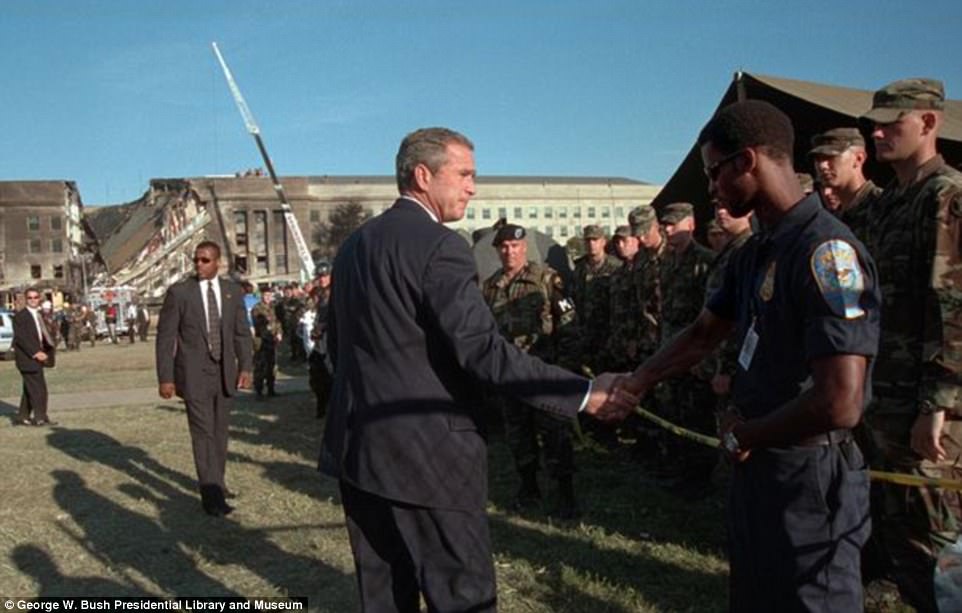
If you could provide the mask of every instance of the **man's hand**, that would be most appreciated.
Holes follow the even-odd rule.
[[[47,353],[43,351],[39,351],[32,357],[39,362],[44,363],[48,360],[48,356],[49,357]]]
[[[718,420],[718,431],[719,437],[724,444],[725,435],[729,432],[733,432],[738,425],[744,422],[743,418],[736,412],[732,410],[727,410],[719,415]],[[751,450],[737,450],[733,453],[726,449],[722,443],[721,449],[731,463],[735,464],[743,462],[748,459]]]
[[[591,393],[585,409],[586,413],[603,422],[617,422],[621,421],[634,410],[639,401],[638,397],[624,389],[624,383],[625,375],[610,373],[604,373],[593,380]]]
[[[945,410],[924,414],[919,414],[912,427],[910,437],[910,446],[914,451],[927,460],[934,462],[945,460],[945,450],[940,441],[945,420]]]
[[[238,376],[237,387],[241,389],[250,389],[252,385],[252,373],[249,371],[241,371]]]
[[[159,396],[165,399],[169,399],[173,397],[176,391],[175,384],[167,382],[168,383],[159,383]]]

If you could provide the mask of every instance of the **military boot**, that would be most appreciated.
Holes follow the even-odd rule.
[[[574,492],[573,483],[573,479],[571,475],[567,475],[559,478],[558,483],[558,496],[557,505],[552,515],[560,519],[568,520],[575,519],[579,514]]]
[[[516,495],[513,508],[517,511],[524,511],[539,506],[541,502],[541,494],[537,480],[537,464],[520,469],[521,485]]]

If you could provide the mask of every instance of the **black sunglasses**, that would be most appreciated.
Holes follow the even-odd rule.
[[[716,181],[721,171],[724,166],[738,157],[746,151],[742,149],[726,156],[712,164],[704,167],[704,172],[707,178],[708,178],[712,181]]]
[[[198,257],[194,257],[193,260],[194,263],[209,263],[213,260],[210,258]]]

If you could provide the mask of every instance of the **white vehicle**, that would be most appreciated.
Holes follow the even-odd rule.
[[[96,321],[95,330],[98,338],[109,337],[109,331],[107,317],[111,304],[114,308],[114,315],[116,319],[114,331],[116,337],[120,337],[128,332],[128,327],[126,317],[127,306],[136,298],[136,290],[131,286],[113,286],[109,287],[98,287],[90,289],[87,294],[87,304],[96,315]]]
[[[13,320],[14,312],[6,309],[0,309],[0,357],[5,359],[11,357],[13,337]]]

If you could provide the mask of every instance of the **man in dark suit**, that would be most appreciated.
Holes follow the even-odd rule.
[[[41,293],[35,288],[29,288],[25,293],[26,307],[16,313],[13,320],[15,364],[23,379],[23,389],[18,413],[13,425],[56,425],[49,420],[47,412],[48,394],[43,369],[54,364],[54,343],[40,312]]]
[[[251,379],[251,337],[241,288],[233,282],[217,278],[220,256],[220,246],[210,241],[203,241],[196,247],[194,257],[196,275],[172,285],[167,291],[159,317],[156,341],[156,363],[160,396],[169,400],[175,393],[185,401],[203,508],[210,515],[221,516],[234,510],[225,500],[224,474],[226,461],[229,413],[236,388],[249,388]]]
[[[335,378],[320,460],[320,470],[338,479],[357,573],[363,611],[418,611],[420,593],[431,611],[488,611],[496,608],[496,587],[485,506],[487,495],[487,456],[479,383],[570,420],[581,410],[603,418],[619,419],[634,405],[635,397],[608,393],[616,376],[606,374],[592,382],[523,353],[501,336],[478,288],[476,266],[465,240],[441,224],[461,219],[475,190],[473,146],[465,136],[441,127],[414,131],[403,140],[396,161],[400,197],[389,211],[366,223],[345,241],[336,257],[328,344],[335,365]]]

